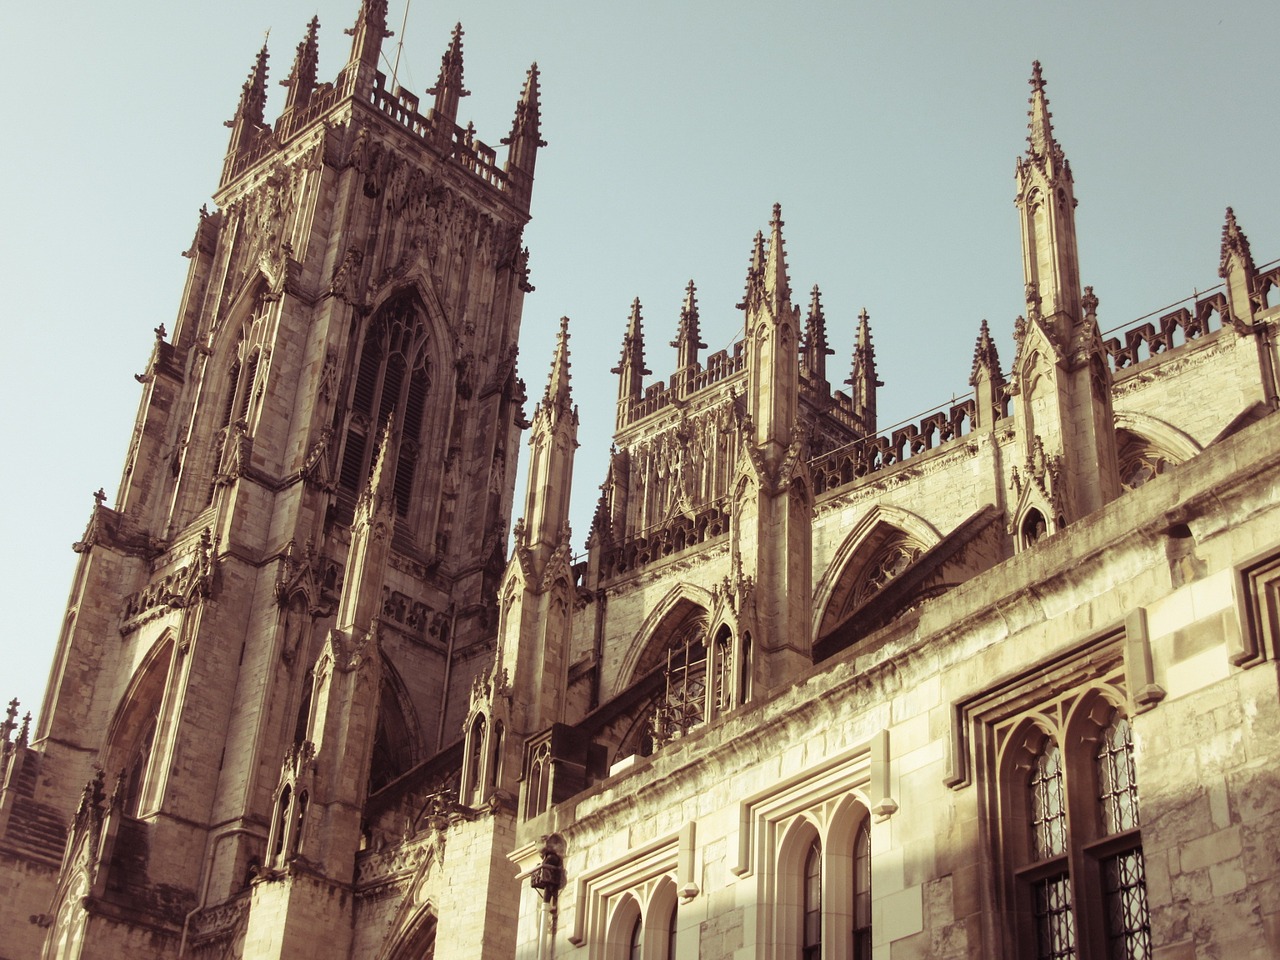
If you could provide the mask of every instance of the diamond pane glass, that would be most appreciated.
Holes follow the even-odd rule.
[[[1107,907],[1109,955],[1113,960],[1147,960],[1153,955],[1145,883],[1145,865],[1142,851],[1137,849],[1104,860],[1102,866]]]
[[[1055,740],[1048,739],[1034,766],[1030,782],[1032,798],[1032,831],[1033,847],[1036,859],[1041,860],[1064,853],[1066,846],[1066,821],[1063,791],[1063,774],[1060,751]]]
[[[1138,802],[1131,730],[1128,719],[1118,716],[1102,733],[1096,758],[1098,775],[1099,800],[1102,810],[1105,834],[1114,834],[1139,826]]]
[[[1071,910],[1071,888],[1067,874],[1061,874],[1035,883],[1035,915],[1037,934],[1037,960],[1065,960],[1076,957],[1074,921]]]

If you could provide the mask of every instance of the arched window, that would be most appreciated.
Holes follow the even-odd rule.
[[[526,790],[526,819],[538,816],[546,811],[550,784],[550,745],[544,742],[537,750],[530,762],[528,783]]]
[[[290,843],[290,855],[297,854],[301,848],[303,832],[309,798],[307,793],[304,789],[297,797],[294,829]]]
[[[1049,532],[1046,520],[1039,510],[1032,508],[1024,518],[1020,528],[1022,543],[1023,548],[1028,547],[1045,538]]]
[[[1069,736],[1062,737],[1047,718],[1032,728],[1026,741],[1029,751],[1025,777],[1025,843],[1020,845],[1015,830],[1011,842],[1023,851],[1014,871],[1019,887],[1023,953],[1041,960],[1090,957],[1106,943],[1106,956],[1118,960],[1147,960],[1152,953],[1131,726],[1126,716],[1100,694],[1092,693],[1080,700],[1068,724]]]
[[[504,728],[502,722],[497,720],[494,725],[491,737],[492,745],[488,778],[488,784],[491,789],[497,788],[500,783],[504,745]]]
[[[802,909],[802,960],[820,960],[822,949],[822,884],[821,843],[815,837],[810,846],[805,860]]]
[[[399,437],[394,487],[397,516],[409,516],[420,449],[429,383],[429,364],[425,347],[426,335],[419,308],[407,294],[385,304],[369,324],[361,348],[351,388],[338,480],[340,497],[348,516],[368,477],[376,451],[378,433],[388,420],[392,420]]]
[[[282,791],[278,802],[275,829],[275,839],[272,849],[272,858],[278,861],[284,849],[288,820],[288,814],[292,793],[291,787],[287,784]]]
[[[664,960],[675,960],[676,954],[677,937],[678,909],[674,903],[670,909],[665,948],[666,950]]]
[[[871,960],[871,900],[872,896],[871,875],[870,819],[865,816],[856,831],[853,850],[853,960]]]
[[[483,797],[483,760],[485,752],[485,738],[486,722],[483,714],[478,714],[475,718],[472,725],[469,745],[470,749],[467,774],[468,778],[467,783],[469,791],[471,805],[474,806],[480,802]]]
[[[744,704],[750,702],[752,695],[752,682],[753,660],[752,638],[750,632],[744,632],[741,639],[741,652],[739,668],[738,685],[739,704]]]

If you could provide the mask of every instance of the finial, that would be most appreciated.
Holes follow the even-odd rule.
[[[18,744],[24,746],[28,745],[29,741],[30,726],[32,717],[31,711],[27,711],[24,715],[17,739]]]
[[[157,341],[163,341],[167,335],[165,324],[161,323],[160,325],[153,329],[154,334]]]
[[[1252,256],[1249,241],[1237,222],[1233,209],[1230,205],[1226,210],[1226,215],[1222,233],[1219,273],[1220,278],[1226,279],[1230,269],[1230,262],[1233,257],[1239,259],[1248,271],[1256,270]]]
[[[1034,92],[1042,92],[1045,88],[1046,84],[1043,78],[1041,64],[1039,60],[1034,60],[1032,66],[1032,75],[1029,82]]]
[[[100,487],[93,495],[96,505],[100,506],[105,502],[106,498],[105,490]]]

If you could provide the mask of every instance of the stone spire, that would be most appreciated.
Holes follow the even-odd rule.
[[[529,441],[531,449],[523,537],[517,536],[518,545],[529,551],[535,565],[540,568],[566,536],[569,518],[569,501],[574,453],[577,443],[578,414],[570,391],[569,319],[562,316],[555,350],[544,396],[533,416]]]
[[[790,293],[782,231],[781,209],[780,204],[774,203],[770,225],[771,230],[767,258],[764,266],[763,283],[765,296],[776,314],[780,315],[782,310],[790,305]]]
[[[255,126],[261,126],[264,121],[267,93],[266,89],[269,57],[267,42],[265,40],[259,51],[255,62],[243,86],[235,117],[228,123],[234,128],[240,124]]]
[[[982,427],[988,426],[1003,415],[1004,378],[996,346],[990,335],[987,319],[983,319],[975,346],[970,381],[975,390],[976,425]]]
[[[355,24],[345,32],[353,38],[351,51],[345,73],[347,80],[351,85],[349,92],[359,96],[371,93],[378,66],[382,40],[394,35],[386,26],[388,4],[387,0],[362,0]]]
[[[1042,317],[1050,324],[1061,343],[1069,342],[1081,321],[1079,265],[1074,218],[1076,202],[1070,166],[1054,136],[1041,68],[1038,61],[1033,64],[1026,156],[1018,158],[1016,165],[1017,203],[1022,219],[1025,294],[1028,318],[1034,320]]]
[[[676,337],[669,345],[677,349],[677,380],[684,392],[688,392],[693,377],[699,362],[698,351],[706,348],[707,344],[701,341],[699,313],[694,282],[692,278],[687,284]]]
[[[507,172],[518,193],[527,197],[531,191],[538,148],[548,145],[540,138],[540,98],[538,65],[535,61],[528,70],[525,83],[517,105],[510,134],[500,142],[508,146]]]
[[[381,602],[381,589],[383,570],[394,526],[394,489],[395,461],[392,423],[389,418],[383,427],[376,456],[365,488],[356,505],[343,589],[337,617],[337,627],[346,630],[365,630],[374,617]]]
[[[856,333],[851,376],[844,382],[851,387],[854,414],[861,422],[866,435],[874,434],[877,429],[876,389],[884,384],[877,377],[875,354],[869,323],[869,315],[865,307],[860,311],[858,328]]]
[[[557,338],[557,345],[542,402],[541,409],[554,412],[557,417],[566,415],[572,408],[570,385],[570,368],[568,344],[568,317],[562,317]]]
[[[1227,279],[1232,260],[1236,259],[1251,272],[1256,269],[1247,237],[1238,225],[1233,209],[1227,206],[1222,235],[1219,274],[1220,278]]]
[[[1254,312],[1252,295],[1257,272],[1248,239],[1237,223],[1233,209],[1228,206],[1222,234],[1219,275],[1225,282],[1232,318],[1237,323],[1252,323]]]
[[[464,87],[463,74],[463,50],[462,39],[464,32],[460,22],[455,25],[449,46],[442,57],[439,75],[435,86],[427,90],[427,94],[435,96],[434,115],[445,118],[452,123],[456,123],[459,102],[460,98],[471,95]]]
[[[780,205],[774,203],[770,225],[770,239],[762,261],[759,235],[754,249],[746,305],[748,388],[748,405],[755,431],[755,441],[760,447],[765,462],[773,466],[781,463],[794,437],[798,406],[800,309],[791,305],[787,274]]]
[[[280,84],[288,88],[285,107],[286,111],[302,105],[306,103],[316,85],[318,61],[318,31],[320,24],[318,16],[314,16],[309,23],[304,38],[297,46],[294,61],[289,76]]]
[[[644,352],[644,341],[640,300],[634,298],[626,332],[624,336],[620,362],[611,372],[619,375],[618,414],[618,428],[624,427],[629,405],[640,400],[643,388],[643,378],[653,372],[645,367]]]
[[[738,304],[739,309],[747,309],[763,296],[763,279],[765,263],[765,244],[763,234],[760,230],[755,235],[746,278],[744,299],[742,303]]]
[[[1032,88],[1030,100],[1027,157],[1034,160],[1042,160],[1055,155],[1061,159],[1061,150],[1054,137],[1047,97],[1045,93],[1046,82],[1043,78],[1040,61],[1034,61],[1032,67],[1032,76],[1028,82]]]
[[[826,357],[834,354],[828,343],[825,314],[822,306],[819,285],[812,286],[809,310],[806,318],[802,354],[805,369],[813,380],[821,382],[826,381]]]

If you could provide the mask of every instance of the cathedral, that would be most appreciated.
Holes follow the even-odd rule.
[[[119,490],[95,496],[37,725],[11,704],[0,725],[0,960],[936,960],[1272,958],[1280,949],[1280,262],[1259,266],[1231,208],[1222,231],[1219,286],[1106,335],[1078,264],[1073,171],[1053,128],[1041,65],[1032,66],[1027,144],[1014,169],[1026,298],[1004,363],[985,320],[976,334],[968,394],[913,423],[887,429],[877,420],[877,361],[866,311],[859,321],[852,376],[836,385],[820,291],[792,290],[779,205],[754,236],[741,300],[745,336],[727,350],[705,354],[696,289],[687,287],[666,379],[653,381],[639,302],[621,334],[615,428],[605,476],[575,476],[578,416],[570,370],[571,322],[517,359],[541,118],[538,66],[528,69],[501,154],[457,121],[463,89],[462,27],[455,28],[426,103],[379,72],[387,0],[358,0],[349,58],[332,83],[318,79],[318,22],[298,43],[278,118],[266,121],[266,45],[242,88],[212,209],[201,209],[174,329],[157,328]],[[601,491],[583,547],[570,542],[572,484]],[[522,444],[528,483],[515,489]]]

